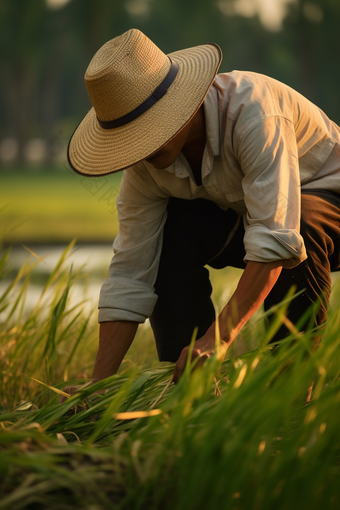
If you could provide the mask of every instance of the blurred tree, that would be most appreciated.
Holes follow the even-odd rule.
[[[284,43],[291,53],[295,55],[296,63],[295,74],[296,88],[325,111],[333,120],[340,124],[340,104],[339,95],[340,71],[336,61],[340,48],[340,43],[338,35],[340,16],[340,2],[336,0],[298,0],[291,6],[284,24]]]
[[[10,0],[2,0],[0,10],[1,29],[0,34],[0,49],[4,88],[4,93],[2,97],[2,111],[3,117],[2,134],[11,134],[17,137],[21,151],[25,139],[32,134],[31,126],[36,124],[38,107],[39,75],[42,67],[43,57],[44,23],[46,12],[46,5],[44,0],[36,0],[32,2],[21,0],[14,2]]]
[[[338,51],[338,27],[340,20],[340,0],[296,0],[290,5],[281,30],[271,31],[263,26],[254,9],[249,9],[248,16],[241,16],[235,8],[237,0],[134,0],[71,0],[59,9],[49,9],[45,0],[2,0],[0,4],[0,54],[4,91],[0,99],[0,140],[7,136],[16,136],[22,148],[26,140],[32,136],[53,137],[63,125],[64,136],[68,136],[90,106],[83,80],[84,72],[93,55],[104,42],[134,26],[142,30],[166,52],[212,41],[220,45],[224,54],[221,73],[236,69],[257,71],[274,77],[292,86],[323,108],[333,120],[340,123],[340,105],[338,97],[340,70],[336,63]],[[251,0],[246,4],[251,7]]]

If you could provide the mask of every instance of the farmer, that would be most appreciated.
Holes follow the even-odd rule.
[[[198,332],[192,356],[204,360],[215,351],[215,313],[211,298],[211,286],[206,265],[216,268],[230,267],[245,268],[235,292],[218,317],[223,355],[243,326],[263,302],[266,310],[282,300],[293,284],[298,295],[290,306],[285,324],[306,328],[309,319],[297,322],[314,303],[313,326],[324,324],[331,288],[330,272],[340,269],[340,129],[318,108],[291,88],[271,78],[255,73],[238,71],[217,75],[222,56],[218,45],[208,44],[174,52],[167,56],[140,31],[133,29],[107,43],[95,54],[85,74],[85,81],[93,107],[75,130],[68,147],[69,163],[76,172],[93,178],[124,170],[117,205],[120,232],[114,242],[114,255],[99,298],[100,342],[92,379],[99,380],[116,373],[135,336],[138,325],[150,317],[160,361],[176,362],[174,377],[175,381],[181,376],[188,354],[188,348],[195,326]],[[274,339],[283,338],[288,331],[283,324]]]

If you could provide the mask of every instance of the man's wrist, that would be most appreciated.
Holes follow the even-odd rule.
[[[225,330],[226,331],[222,331],[222,327],[217,330],[216,320],[210,327],[204,336],[205,336],[206,340],[210,343],[212,348],[216,345],[216,340],[219,339],[220,345],[227,348],[230,342],[230,336],[229,331]],[[221,322],[220,320],[219,323]]]

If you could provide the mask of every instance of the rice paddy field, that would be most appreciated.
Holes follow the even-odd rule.
[[[56,243],[67,242],[74,238],[83,242],[112,242],[118,231],[118,224],[115,205],[120,183],[121,175],[117,174],[93,179],[78,175],[66,166],[58,165],[46,168],[28,167],[8,167],[0,170],[0,238],[7,243]]]
[[[25,314],[23,305],[34,266],[40,262],[31,257],[18,272],[10,272],[10,250],[4,251],[0,263],[1,279],[8,283],[0,299],[1,321],[0,346],[0,509],[164,509],[189,510],[218,508],[231,510],[268,509],[338,509],[340,504],[340,379],[339,315],[336,307],[332,307],[325,336],[319,349],[312,351],[313,330],[300,336],[295,330],[274,353],[267,344],[284,316],[286,301],[269,319],[260,312],[242,333],[243,353],[230,352],[222,364],[213,358],[202,368],[192,372],[189,365],[176,387],[171,381],[173,366],[157,363],[150,329],[143,326],[119,373],[90,387],[86,386],[92,370],[97,340],[96,314],[85,314],[84,303],[72,300],[72,288],[85,273],[64,268],[71,249],[71,244],[65,251],[47,280],[38,301],[31,312]],[[86,385],[77,393],[59,404],[64,388],[70,384]],[[312,402],[305,404],[307,389],[315,378]]]

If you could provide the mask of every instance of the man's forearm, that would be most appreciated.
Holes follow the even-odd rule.
[[[219,324],[221,340],[230,345],[244,325],[260,306],[275,284],[282,270],[282,261],[264,263],[249,261],[241,277],[236,290],[228,303],[222,311],[219,317]],[[215,335],[215,324],[206,332],[211,335]]]
[[[113,322],[104,322],[100,324],[100,332],[99,347],[92,376],[92,379],[97,380],[101,380],[116,373],[135,336],[138,326],[138,322],[120,321]]]

